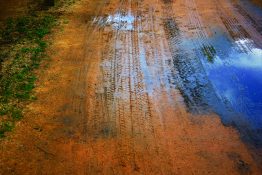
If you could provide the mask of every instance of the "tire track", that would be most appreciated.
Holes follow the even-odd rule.
[[[222,2],[219,2],[215,5],[217,5],[217,12],[219,15],[221,20],[229,34],[233,40],[236,44],[240,52],[247,53],[251,51],[251,48],[254,48],[253,43],[248,42],[248,43],[242,41],[250,40],[251,38],[250,34],[247,31],[241,24],[236,17],[235,18],[233,13],[232,15],[232,11],[228,11],[234,8],[229,6],[232,4],[228,4],[229,7],[225,7]]]
[[[47,135],[41,139],[49,143],[42,145],[40,152],[32,152],[32,161],[13,165],[17,171],[22,167],[32,173],[45,174],[47,169],[53,174],[165,174],[234,174],[256,172],[256,168],[244,144],[239,140],[239,136],[232,128],[223,126],[216,115],[202,115],[202,109],[206,112],[209,105],[206,97],[218,98],[212,92],[214,91],[206,77],[200,58],[204,57],[202,52],[212,56],[216,55],[212,47],[212,41],[208,40],[210,36],[210,26],[206,25],[200,12],[199,0],[115,0],[99,1],[83,0],[87,3],[81,4],[82,11],[74,10],[76,22],[72,28],[77,28],[80,21],[85,24],[83,28],[84,43],[77,47],[70,47],[64,55],[68,55],[67,60],[57,65],[68,70],[67,75],[72,82],[67,84],[64,80],[58,80],[57,84],[64,83],[68,85],[67,93],[51,94],[53,100],[61,95],[64,100],[58,101],[59,107],[63,106],[59,114],[66,115],[58,125],[54,127],[53,120],[43,121],[45,127],[43,132],[33,131],[31,127],[29,132],[40,136]],[[31,145],[22,141],[17,145],[26,145],[26,147],[8,147],[16,149],[20,157],[26,159],[27,150]],[[186,109],[184,101],[201,116],[195,116]],[[79,31],[75,31],[68,41],[73,41]],[[49,108],[55,111],[57,107],[49,104]],[[68,131],[67,135],[60,135],[61,131]],[[189,48],[184,42],[189,38]],[[49,157],[45,152],[53,154]],[[204,91],[209,96],[203,96]],[[11,157],[7,153],[4,157]],[[64,84],[57,87],[64,87]]]

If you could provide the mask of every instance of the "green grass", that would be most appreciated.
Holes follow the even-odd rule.
[[[6,132],[11,131],[12,131],[12,130],[14,127],[14,122],[10,121],[4,121],[0,123],[0,138],[4,137]]]
[[[212,46],[203,46],[201,50],[203,51],[201,52],[205,55],[203,56],[206,56],[207,60],[211,63],[213,63],[215,58],[216,52],[215,48]]]
[[[58,24],[59,15],[61,15],[60,11],[74,3],[77,0],[56,0],[56,6],[48,10],[39,10],[39,6],[42,1],[33,1],[29,7],[28,15],[17,18],[9,18],[4,23],[0,23],[0,138],[5,136],[5,134],[13,129],[16,121],[20,120],[23,116],[23,110],[26,104],[31,101],[36,99],[33,92],[37,78],[35,71],[40,66],[41,62],[46,56],[45,52],[48,44],[45,38],[46,35],[50,34],[53,27]],[[68,24],[68,21],[64,19],[64,24]]]
[[[8,19],[2,26],[0,33],[0,45],[1,43],[0,60],[1,64],[0,69],[0,137],[4,136],[6,132],[11,131],[16,121],[22,118],[23,114],[23,110],[25,103],[36,98],[32,95],[32,91],[34,88],[36,79],[35,71],[39,66],[43,58],[45,58],[45,51],[48,45],[44,37],[49,34],[56,23],[56,17],[49,15],[35,15],[31,16],[25,16],[14,19]]]
[[[75,3],[77,1],[75,0],[57,0],[56,2],[56,6],[61,7],[61,6],[65,6],[66,7],[71,5]]]

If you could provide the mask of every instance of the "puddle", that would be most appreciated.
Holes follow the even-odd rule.
[[[101,27],[110,26],[115,30],[130,31],[134,29],[133,23],[134,23],[135,18],[131,13],[131,12],[126,13],[122,13],[118,12],[119,13],[115,13],[117,14],[101,17],[95,17],[93,20],[93,24],[95,24]]]
[[[174,35],[170,34],[170,43],[174,61],[174,66],[177,72],[176,83],[184,98],[186,104],[191,112],[196,113],[204,113],[215,112],[219,114],[226,125],[232,125],[238,128],[245,139],[258,147],[262,147],[262,93],[261,89],[262,85],[262,49],[255,46],[254,42],[250,39],[245,38],[234,41],[219,29],[215,29],[216,35],[205,40],[204,42],[202,38],[188,39],[178,34]]]
[[[262,145],[262,93],[261,89],[262,85],[262,49],[256,47],[251,39],[244,39],[238,40],[232,43],[228,42],[230,40],[213,38],[212,43],[218,51],[213,62],[208,64],[204,59],[202,62],[207,73],[207,78],[210,80],[219,99],[227,103],[228,110],[233,111],[236,117],[232,117],[227,121],[244,130],[248,136],[257,146],[261,147]],[[242,47],[249,48],[249,51],[244,53],[239,51],[237,47],[240,43]],[[226,50],[219,46],[222,44],[228,46]],[[224,43],[216,44],[219,40],[224,40]],[[226,36],[220,35],[219,38],[222,38]]]

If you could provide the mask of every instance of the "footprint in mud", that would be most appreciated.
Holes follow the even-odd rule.
[[[169,4],[173,3],[173,0],[161,0],[165,3],[163,4]]]
[[[113,133],[111,126],[105,125],[107,124],[102,124],[101,128],[95,133],[94,138],[98,139],[99,138],[109,138],[111,135],[113,138],[112,131]]]
[[[72,116],[62,116],[64,117],[59,117],[57,120],[59,123],[64,125],[65,126],[70,127],[74,125],[76,123],[74,117]]]
[[[234,152],[231,152],[227,153],[227,155],[233,162],[234,160],[235,166],[235,167],[239,173],[239,174],[244,175],[248,175],[252,174],[249,164],[247,163],[243,160],[242,159],[240,155]]]
[[[59,138],[70,138],[70,139],[75,137],[78,132],[79,127],[79,123],[78,118],[75,117],[70,115],[66,115],[64,116],[57,116],[54,120],[55,122],[53,123],[55,127],[53,131],[52,137],[56,139]]]
[[[71,104],[65,104],[60,107],[59,108],[57,111],[58,112],[65,112],[71,109],[72,109],[70,105]]]
[[[205,151],[200,151],[195,154],[202,158],[206,159],[210,159],[208,160],[212,159],[212,155],[209,153]]]

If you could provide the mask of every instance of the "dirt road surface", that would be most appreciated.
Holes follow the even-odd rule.
[[[73,6],[67,15],[69,22],[62,31],[55,35],[54,43],[49,52],[52,58],[49,68],[41,74],[36,91],[38,100],[29,105],[25,117],[0,145],[0,174],[6,175],[17,174],[85,175],[98,174],[153,174],[202,175],[206,174],[229,175],[261,174],[261,118],[261,94],[259,90],[261,70],[261,53],[262,39],[261,10],[249,1],[227,0],[82,0]],[[258,81],[253,80],[248,70],[254,70]],[[250,91],[255,92],[256,101],[248,95]],[[250,79],[249,84],[243,84],[243,80]],[[228,89],[236,90],[230,96]],[[239,67],[243,68],[246,72],[240,71]],[[244,63],[247,58],[250,64]]]

